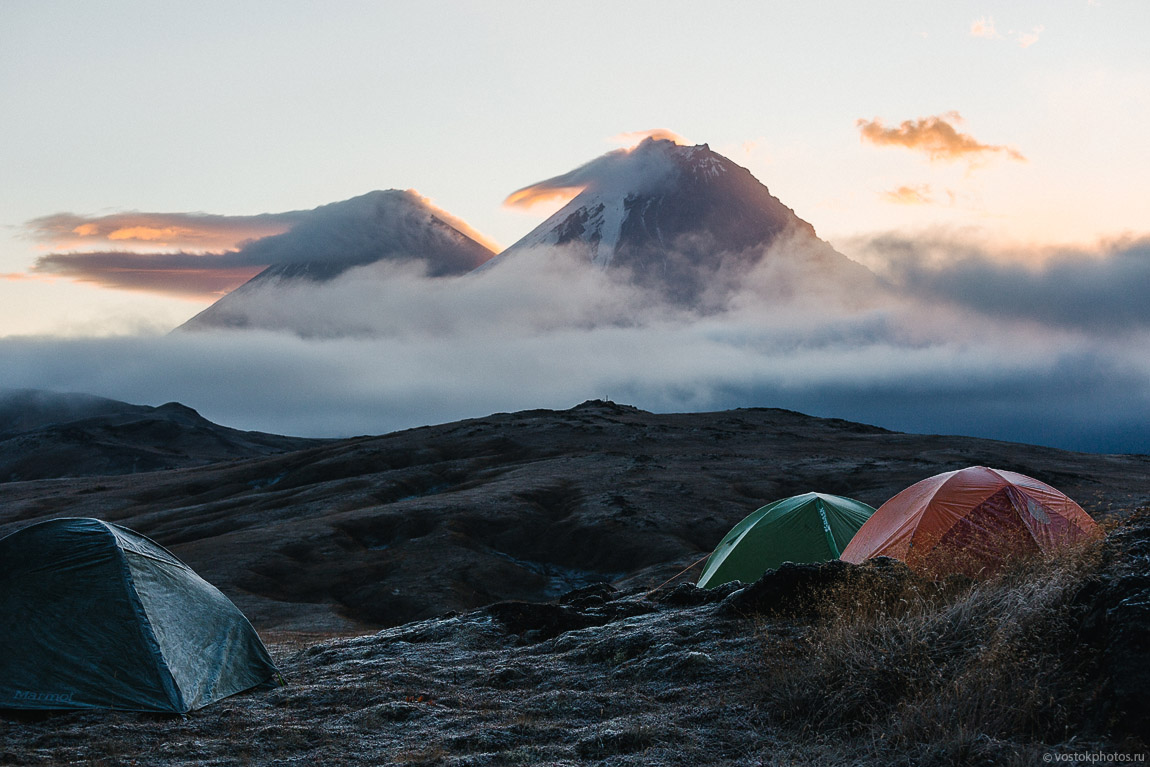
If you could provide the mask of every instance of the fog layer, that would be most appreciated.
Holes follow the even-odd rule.
[[[86,392],[142,404],[182,401],[216,422],[242,428],[310,436],[369,434],[509,410],[569,407],[588,398],[607,398],[660,412],[759,406],[780,407],[922,432],[965,434],[1097,451],[1150,452],[1150,315],[1136,297],[1147,295],[1148,251],[1145,239],[1050,257],[1040,266],[1002,266],[1002,256],[967,242],[937,237],[917,240],[880,238],[851,245],[891,287],[853,291],[850,286],[813,278],[791,242],[766,255],[754,270],[726,283],[732,289],[723,310],[703,316],[667,305],[610,274],[553,250],[530,250],[478,274],[430,279],[412,265],[382,263],[356,269],[325,285],[268,295],[261,311],[311,329],[311,335],[264,331],[183,333],[165,336],[73,340],[21,338],[0,339],[0,386]]]

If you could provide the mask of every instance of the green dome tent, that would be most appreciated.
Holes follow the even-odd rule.
[[[224,595],[159,545],[131,530],[95,519],[57,519],[26,527],[0,540],[0,709],[79,709],[102,708],[183,713],[270,680],[277,672],[266,649],[245,616]]]
[[[776,501],[757,510],[738,523],[720,542],[708,559],[697,585],[702,588],[712,588],[734,580],[753,582],[765,573],[787,561],[799,563],[820,562],[837,558],[860,527],[876,511],[871,506],[849,498],[812,492]]]

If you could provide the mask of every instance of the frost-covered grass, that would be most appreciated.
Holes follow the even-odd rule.
[[[734,587],[709,591],[682,586],[656,596],[592,586],[551,605],[507,605],[407,624],[364,636],[334,638],[289,634],[268,637],[288,685],[232,697],[183,718],[116,712],[16,715],[0,712],[0,764],[41,765],[425,765],[581,764],[812,765],[1041,764],[1045,754],[1093,751],[1136,753],[1144,749],[1113,678],[1121,667],[1131,676],[1147,671],[1142,639],[1150,633],[1136,611],[1148,601],[1149,518],[1113,532],[1108,541],[1055,560],[1024,562],[991,580],[927,583],[894,566],[811,566],[825,587],[811,616],[809,590],[776,574],[756,587],[793,583],[776,612],[749,617],[732,608]],[[1128,644],[1116,643],[1116,628],[1127,632]],[[1117,599],[1136,612],[1120,614]]]
[[[1100,663],[1103,637],[1089,629],[1108,559],[1102,543],[1093,543],[1055,557],[1021,561],[991,579],[932,583],[908,577],[894,590],[859,590],[848,579],[824,592],[819,616],[785,654],[767,646],[761,676],[764,702],[794,748],[797,764],[816,763],[830,753],[854,763],[921,764],[1034,764],[1056,749],[1078,750],[1107,741],[1109,710]]]

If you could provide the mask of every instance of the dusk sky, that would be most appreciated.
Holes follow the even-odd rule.
[[[586,395],[633,394],[637,404],[673,408],[776,404],[879,422],[896,408],[893,394],[872,410],[810,399],[729,394],[762,391],[757,372],[715,386],[705,395],[652,395],[654,380],[621,382],[612,393],[596,378],[562,390],[539,379],[547,398],[507,400],[492,372],[485,394],[453,407],[453,392],[408,419],[343,420],[334,425],[256,417],[250,401],[205,394],[223,373],[198,368],[189,360],[216,357],[240,380],[247,346],[165,341],[163,335],[260,270],[240,252],[241,243],[289,231],[305,211],[380,189],[415,190],[497,251],[515,242],[557,209],[563,200],[509,206],[507,196],[660,130],[709,147],[747,168],[835,248],[937,303],[939,295],[970,314],[973,341],[945,338],[936,363],[899,357],[912,377],[945,367],[999,385],[1003,368],[987,361],[1001,342],[1011,360],[1009,379],[1033,380],[1032,369],[1053,370],[1069,354],[1105,356],[1098,371],[1149,348],[1150,317],[1145,309],[1150,202],[1150,3],[1140,0],[729,2],[417,2],[207,2],[176,4],[113,2],[2,2],[0,10],[0,364],[0,384],[84,391],[153,404],[179,399],[230,425],[314,434],[368,431],[483,413],[496,407],[569,405]],[[425,391],[420,371],[442,374],[447,345],[405,368],[409,387],[364,406],[376,414],[407,406]],[[1136,388],[1135,401],[1150,414],[1150,375],[1138,365],[1120,371]],[[895,427],[958,430],[964,417],[951,413],[948,420],[889,420]],[[1143,445],[1101,438],[1046,440],[1095,448]],[[504,362],[536,350],[532,342],[487,353]],[[324,360],[337,346],[310,346],[284,355]],[[371,385],[314,396],[359,401]],[[172,378],[161,392],[156,369],[203,374]],[[996,335],[995,317],[1013,322],[1009,343]],[[1035,431],[1003,432],[987,426],[980,434],[1034,438]],[[1017,355],[1026,338],[1050,353]],[[261,354],[292,343],[285,339],[264,339]],[[502,306],[493,287],[475,306]],[[999,293],[966,289],[973,282],[998,285]],[[1115,406],[1094,388],[1099,413]],[[501,364],[476,356],[478,370]]]
[[[40,255],[106,246],[29,223],[66,212],[83,219],[127,212],[248,216],[308,209],[377,189],[415,189],[504,247],[513,243],[550,211],[509,209],[501,204],[508,193],[610,150],[618,134],[662,127],[709,146],[745,166],[837,247],[851,256],[851,237],[891,231],[960,230],[1012,246],[1079,245],[1146,232],[1150,156],[1144,128],[1150,121],[1150,5],[1140,0],[1046,0],[1031,2],[824,2],[820,3],[373,3],[203,3],[160,7],[146,2],[33,2],[0,4],[0,178],[0,275],[0,333],[105,335],[173,327],[211,301],[105,289],[30,270]],[[121,227],[119,245],[132,250],[219,250],[253,234],[242,230],[212,240],[180,240],[179,229],[157,225],[150,231]],[[927,128],[932,120],[963,135],[974,151],[951,153],[932,136],[888,135],[904,123]]]

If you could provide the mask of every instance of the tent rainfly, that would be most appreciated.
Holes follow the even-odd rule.
[[[914,570],[930,577],[957,573],[972,576],[993,574],[1011,559],[1033,553],[1051,553],[1061,547],[1102,535],[1099,527],[1077,503],[1049,485],[1019,473],[977,466],[939,474],[914,484],[884,503],[858,532],[843,552],[841,559],[858,564],[871,557],[886,556],[903,560]]]
[[[734,580],[753,582],[769,570],[778,568],[785,561],[800,563],[819,562],[835,559],[860,527],[876,510],[868,505],[845,497],[812,492],[776,501],[760,508],[739,522],[719,543],[707,561],[697,585],[702,588],[712,588]]]
[[[184,713],[273,679],[277,672],[268,652],[243,614],[221,593],[160,545],[126,528],[94,519],[66,518],[35,524],[0,539],[0,709],[113,709]]]

